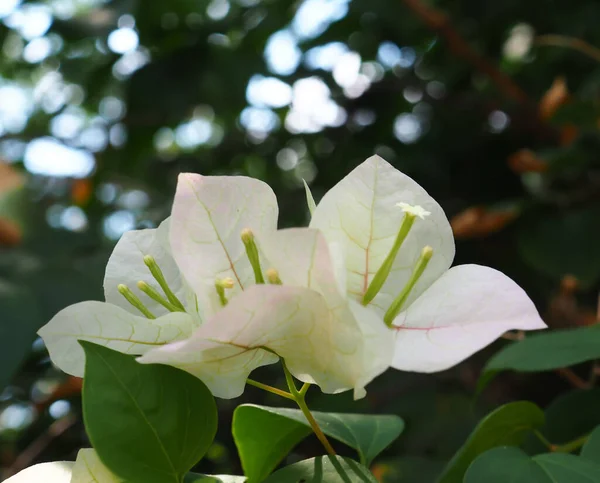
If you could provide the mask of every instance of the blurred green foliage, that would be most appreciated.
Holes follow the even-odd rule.
[[[60,309],[79,300],[102,298],[101,284],[105,263],[116,240],[126,229],[154,226],[168,215],[178,173],[243,174],[267,180],[279,197],[281,226],[306,224],[307,211],[302,179],[308,181],[317,201],[325,191],[367,157],[376,152],[422,184],[444,207],[457,233],[457,263],[482,263],[504,271],[526,289],[551,327],[575,327],[594,323],[600,273],[598,238],[600,226],[599,95],[600,65],[598,58],[600,4],[593,0],[482,1],[464,0],[309,0],[290,2],[267,0],[30,0],[0,2],[0,159],[27,175],[25,185],[5,183],[9,172],[0,169],[0,383],[6,387],[0,398],[0,462],[10,471],[41,460],[72,459],[78,448],[87,444],[79,419],[79,384],[54,370],[33,333]],[[481,367],[503,341],[456,368],[433,377],[389,372],[373,383],[367,400],[354,403],[349,396],[311,396],[314,409],[398,413],[407,423],[406,431],[376,465],[378,477],[398,481],[432,481],[489,409],[509,400],[530,399],[544,407],[571,386],[556,374],[498,377],[475,403],[472,398]],[[228,430],[236,401],[222,401],[218,438],[198,472],[240,473]],[[287,464],[313,455],[317,442],[308,439],[286,460]],[[280,404],[249,387],[242,401]],[[587,378],[589,366],[575,367],[575,378]],[[261,377],[277,382],[267,368]],[[550,43],[548,34],[567,36]]]

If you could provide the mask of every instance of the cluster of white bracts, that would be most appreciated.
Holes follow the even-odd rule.
[[[390,366],[401,370],[423,372],[442,371],[460,362],[511,329],[530,330],[546,328],[529,297],[511,279],[491,268],[475,265],[451,266],[455,249],[451,228],[441,207],[422,187],[376,155],[365,161],[327,193],[313,211],[310,227],[277,230],[278,205],[270,186],[247,177],[207,177],[194,174],[180,175],[171,217],[158,228],[127,232],[118,243],[107,267],[105,281],[106,302],[83,302],[64,309],[39,331],[55,364],[65,372],[82,377],[85,357],[76,340],[88,340],[125,353],[139,355],[140,363],[162,363],[181,368],[202,379],[216,397],[231,398],[241,395],[250,371],[283,358],[292,374],[302,381],[317,384],[324,392],[333,393],[353,389],[356,398],[365,395],[365,386]],[[157,286],[144,258],[152,255],[173,295],[185,310],[170,311],[141,292],[135,293],[155,318],[148,318],[125,299],[117,287]],[[404,218],[409,215],[416,217],[374,298],[364,306],[364,294],[393,247]],[[240,234],[249,228],[255,240],[262,269],[277,274],[282,283],[256,284],[253,268]],[[383,322],[384,314],[410,281],[410,290],[389,327]],[[410,280],[424,246],[433,253],[421,275]]]

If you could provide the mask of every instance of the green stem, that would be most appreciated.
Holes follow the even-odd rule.
[[[284,360],[281,358],[285,376],[290,392],[298,406],[306,418],[316,436],[325,448],[328,454],[332,456],[336,456],[336,453],[318,424],[308,407],[305,400],[305,395],[310,385],[311,384],[305,383],[302,388],[298,390]]]
[[[269,385],[265,384],[259,382],[248,378],[247,381],[248,384],[266,391],[291,400],[296,401],[296,398],[292,394]]]
[[[549,442],[542,433],[537,430],[532,431],[534,434],[538,439],[547,449],[551,451],[554,446],[554,445]]]
[[[562,445],[554,445],[553,450],[555,452],[566,453],[570,453],[578,449],[584,445],[587,441],[590,435],[586,435]]]
[[[310,387],[310,383],[305,383],[299,391],[299,394],[303,396],[305,396],[305,395]]]
[[[567,443],[560,445],[553,444],[548,441],[543,434],[536,430],[535,429],[534,434],[547,449],[552,452],[566,453],[570,453],[578,449],[586,443],[589,437],[589,433],[583,436]]]

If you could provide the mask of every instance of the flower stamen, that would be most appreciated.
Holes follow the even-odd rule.
[[[255,277],[255,282],[258,284],[264,284],[265,282],[262,272],[260,262],[258,249],[256,244],[255,239],[253,232],[248,228],[244,228],[241,233],[241,238],[245,248],[248,259],[252,267]]]
[[[424,247],[412,273],[408,281],[400,293],[392,303],[384,316],[384,321],[388,327],[392,327],[393,321],[400,312],[410,293],[426,268],[433,254],[433,249],[429,246]]]
[[[139,281],[137,284],[138,288],[149,297],[160,304],[164,307],[171,312],[184,312],[183,309],[173,304],[167,300],[161,295],[152,287],[147,283],[143,281]]]
[[[270,268],[266,271],[266,275],[268,283],[276,285],[282,285],[282,281],[279,276],[279,272],[275,269],[274,268]]]
[[[143,259],[145,264],[148,268],[152,275],[163,291],[171,305],[177,307],[178,311],[186,311],[182,303],[169,287],[167,282],[162,271],[152,256],[146,255]]]
[[[232,278],[227,277],[223,279],[218,279],[215,283],[215,287],[220,301],[222,306],[227,306],[228,300],[225,294],[225,289],[230,289],[234,287],[234,282]]]
[[[123,284],[119,284],[117,288],[119,292],[132,306],[138,310],[145,316],[149,319],[155,319],[155,316],[127,286]]]

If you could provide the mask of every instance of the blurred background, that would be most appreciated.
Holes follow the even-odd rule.
[[[242,174],[263,179],[273,187],[280,201],[280,226],[303,225],[309,221],[302,181],[306,180],[317,199],[355,166],[375,152],[418,181],[441,203],[452,222],[457,240],[457,263],[478,262],[504,271],[526,289],[551,327],[573,327],[595,323],[600,271],[600,49],[600,4],[595,0],[351,0],[45,0],[0,0],[0,464],[5,476],[42,460],[73,459],[78,448],[88,445],[80,415],[80,381],[54,370],[35,332],[59,310],[82,299],[102,299],[103,268],[115,242],[126,230],[155,226],[168,215],[178,173]],[[391,371],[372,383],[367,399],[354,403],[349,395],[330,397],[311,394],[311,407],[324,410],[393,413],[405,418],[408,429],[373,469],[382,481],[428,482],[461,444],[481,415],[504,401],[529,398],[544,405],[571,386],[582,385],[577,374],[502,375],[475,401],[474,390],[481,366],[506,341],[500,341],[467,362],[442,374],[422,376]],[[214,473],[241,473],[229,430],[232,409],[243,400],[275,405],[283,403],[250,387],[241,400],[222,401],[218,441],[197,470]],[[321,452],[315,439],[301,444],[287,462]],[[277,384],[278,370],[265,369],[255,378]]]

